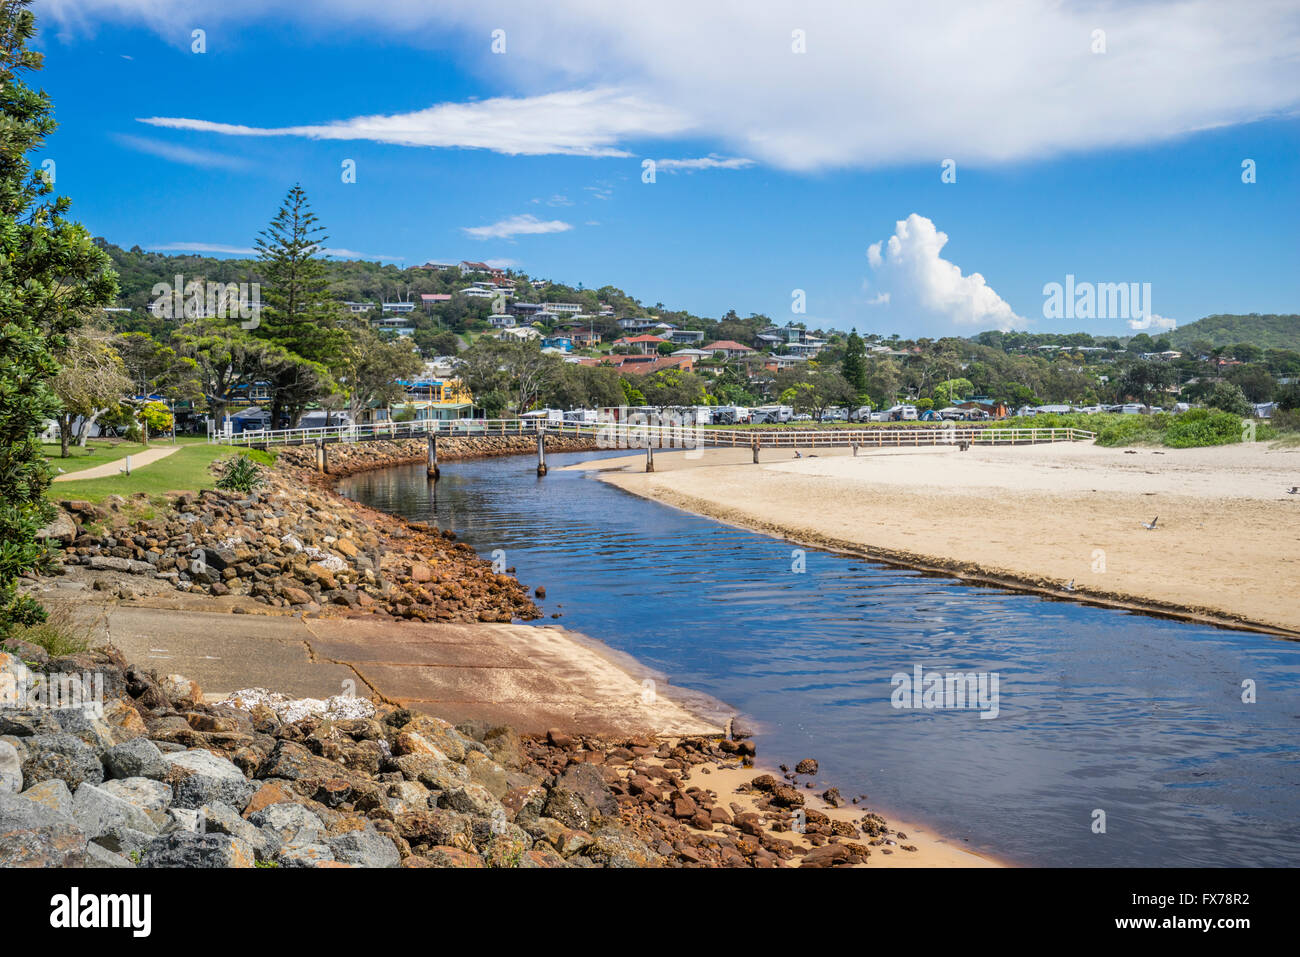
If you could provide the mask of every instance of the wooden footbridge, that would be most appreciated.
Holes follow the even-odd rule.
[[[438,438],[526,435],[536,437],[539,475],[546,475],[546,439],[551,436],[587,437],[600,449],[646,450],[646,471],[654,471],[654,450],[699,450],[707,448],[750,448],[757,464],[763,449],[851,448],[856,456],[861,449],[937,446],[955,446],[963,451],[972,446],[1001,446],[1094,440],[1096,433],[1074,428],[1001,427],[947,422],[909,426],[830,427],[809,429],[708,426],[689,424],[651,425],[625,421],[598,423],[558,422],[518,419],[429,420],[371,425],[248,431],[212,439],[218,444],[263,449],[288,446],[315,445],[319,470],[328,471],[328,444],[426,439],[429,477],[438,478]]]

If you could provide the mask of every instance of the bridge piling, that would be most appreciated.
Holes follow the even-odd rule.
[[[538,459],[537,472],[538,476],[546,476],[548,469],[545,459],[545,428],[540,428],[538,432],[538,441],[537,445],[538,453]]]
[[[430,432],[427,436],[427,463],[426,474],[429,479],[436,481],[440,478],[440,471],[438,461],[437,436],[436,433]]]

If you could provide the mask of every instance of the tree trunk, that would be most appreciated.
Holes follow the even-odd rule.
[[[72,416],[64,414],[59,416],[57,420],[60,434],[61,454],[62,459],[70,457],[69,444],[69,439],[72,426]]]

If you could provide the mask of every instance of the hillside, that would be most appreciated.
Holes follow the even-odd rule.
[[[1166,334],[1175,349],[1189,348],[1192,343],[1204,341],[1214,347],[1248,343],[1260,348],[1300,350],[1300,315],[1212,315],[1184,325]]]

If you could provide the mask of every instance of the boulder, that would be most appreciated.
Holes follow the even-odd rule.
[[[241,811],[258,788],[256,783],[247,779],[235,764],[206,750],[190,750],[164,755],[163,759],[169,768],[166,779],[174,788],[174,806],[181,808],[197,809],[205,804],[224,803]]]
[[[144,852],[141,863],[143,867],[200,868],[254,867],[255,859],[252,849],[242,841],[225,834],[195,834],[178,831],[160,837],[153,841]]]
[[[0,867],[79,867],[83,863],[88,840],[71,816],[16,794],[0,791]]]
[[[23,789],[23,778],[22,771],[23,759],[15,746],[7,742],[0,741],[0,791],[11,793],[20,793]]]
[[[114,829],[126,828],[147,833],[157,833],[161,826],[140,807],[93,784],[83,783],[77,790],[73,798],[71,812],[74,820],[90,840],[95,840]]]
[[[163,760],[163,754],[154,743],[143,737],[138,737],[131,740],[114,746],[104,753],[101,760],[108,778],[132,778],[139,777],[163,780],[167,775],[170,766]]]
[[[57,778],[63,780],[70,790],[74,791],[84,783],[98,784],[103,781],[103,769],[97,752],[78,737],[65,732],[51,734],[37,734],[27,740],[28,754],[22,769],[24,780],[30,784]]]

